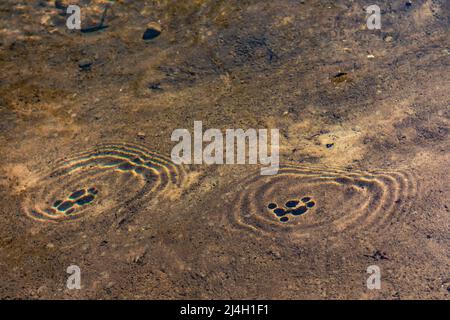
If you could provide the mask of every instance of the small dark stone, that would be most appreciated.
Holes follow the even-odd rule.
[[[79,68],[83,71],[87,71],[90,70],[91,67],[93,63],[92,61],[87,59],[82,59],[84,60],[80,60],[78,63]]]
[[[347,75],[347,73],[345,72],[339,72],[332,77],[337,78]]]
[[[148,85],[149,89],[156,90],[162,90],[161,85],[160,83],[152,83]]]
[[[161,34],[161,31],[158,30],[154,28],[148,28],[144,33],[142,38],[145,40],[149,40],[153,39],[157,37]]]
[[[330,148],[334,146],[334,143],[328,143],[330,144],[326,144],[326,148]]]
[[[337,84],[349,81],[350,80],[349,75],[348,73],[344,72],[339,72],[337,73],[331,77],[331,81],[336,84]]]
[[[289,221],[289,218],[286,216],[284,216],[280,218],[281,223],[282,222],[286,222]]]

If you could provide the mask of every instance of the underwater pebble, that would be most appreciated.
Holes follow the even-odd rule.
[[[138,138],[143,139],[147,136],[146,135],[144,132],[138,132],[137,135]]]
[[[78,62],[78,64],[79,68],[83,71],[91,70],[90,69],[91,67],[93,62],[91,60],[87,59],[83,59]]]
[[[161,27],[159,24],[152,22],[147,25],[147,28],[142,37],[143,40],[151,40],[157,37],[161,34]]]

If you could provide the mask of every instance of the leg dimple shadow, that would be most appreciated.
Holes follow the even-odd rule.
[[[267,207],[272,210],[273,208],[274,210],[277,206],[277,204],[275,203],[270,203],[270,205],[269,203]]]
[[[63,201],[61,200],[57,200],[53,203],[53,207],[57,208]]]
[[[81,206],[89,203],[93,201],[95,197],[94,195],[89,195],[85,196],[81,198],[76,201],[76,204]]]
[[[65,211],[72,207],[74,204],[74,202],[70,201],[66,201],[64,202],[59,205],[57,209],[60,211]]]
[[[315,202],[313,201],[308,202],[306,203],[306,207],[311,208],[315,206]]]
[[[296,207],[298,205],[299,201],[293,200],[286,202],[285,205],[286,207],[291,208]]]
[[[276,208],[274,211],[275,214],[280,217],[285,215],[286,214],[286,210],[285,210],[281,208]]]
[[[291,214],[296,216],[301,215],[307,212],[307,207],[305,206],[300,206],[300,207],[291,211]]]
[[[69,197],[69,199],[75,200],[76,199],[77,199],[85,194],[87,192],[83,189],[79,190],[78,190],[72,193]]]
[[[311,198],[309,197],[304,197],[300,200],[305,203],[311,200]]]

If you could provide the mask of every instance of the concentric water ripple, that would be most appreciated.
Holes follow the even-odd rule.
[[[60,221],[78,218],[89,213],[101,213],[134,203],[146,203],[159,196],[180,188],[185,176],[184,168],[173,164],[171,160],[148,150],[141,146],[121,143],[99,145],[89,150],[70,158],[57,161],[54,169],[43,175],[37,184],[28,191],[28,196],[24,204],[24,209],[31,218],[43,221]]]
[[[302,167],[287,166],[280,168],[278,174],[271,176],[264,176],[256,174],[239,183],[245,186],[232,202],[226,223],[234,228],[243,229],[274,236],[287,233],[295,237],[309,236],[314,233],[323,232],[328,235],[359,229],[372,230],[381,230],[388,225],[394,223],[408,213],[408,208],[415,199],[417,188],[416,180],[413,174],[407,171],[371,171],[371,172],[313,167]]]

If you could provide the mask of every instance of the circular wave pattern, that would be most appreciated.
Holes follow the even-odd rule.
[[[287,166],[280,168],[279,173],[271,176],[254,175],[242,182],[245,187],[236,198],[228,216],[230,224],[234,227],[274,236],[287,233],[294,237],[309,236],[314,233],[323,232],[329,235],[357,229],[379,230],[401,218],[407,211],[407,207],[413,202],[417,192],[416,180],[411,173],[404,171],[349,171],[345,170],[314,167],[301,167]]]
[[[24,209],[31,218],[42,221],[51,221],[55,222],[79,218],[89,212],[103,212],[138,202],[148,202],[164,192],[180,188],[185,176],[185,172],[182,166],[177,166],[169,159],[152,152],[141,146],[121,143],[99,145],[87,151],[68,159],[59,160],[52,171],[42,176],[38,183],[28,193],[28,197],[24,204]]]

